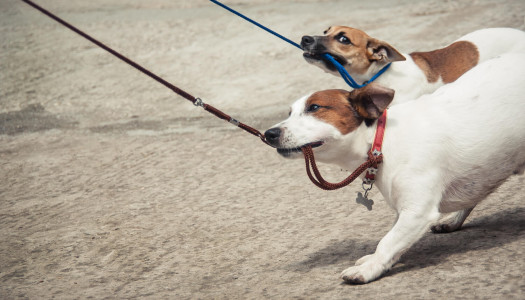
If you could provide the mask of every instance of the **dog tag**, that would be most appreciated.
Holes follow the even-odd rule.
[[[367,199],[369,198],[365,195],[367,194],[364,195],[360,192],[359,191],[356,199],[356,203],[358,204],[362,204],[363,205],[370,211],[372,210],[372,206],[374,203],[375,202],[371,199]]]

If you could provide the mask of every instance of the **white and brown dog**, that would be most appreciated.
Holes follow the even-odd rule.
[[[401,53],[389,44],[369,36],[361,30],[342,26],[334,26],[326,30],[324,36],[303,36],[301,43],[306,61],[320,67],[324,70],[335,75],[340,76],[335,67],[324,58],[323,54],[328,53],[338,61],[358,83],[367,81],[389,63],[393,64],[375,82],[386,87],[394,89],[396,94],[393,104],[410,99],[415,99],[424,94],[431,93],[444,84],[454,81],[477,64],[505,53],[518,52],[525,53],[525,32],[510,28],[492,28],[477,30],[462,37],[452,44],[444,48],[428,52],[414,52],[407,55]]]
[[[375,183],[387,202],[397,213],[397,220],[392,229],[380,241],[374,254],[365,256],[358,260],[354,266],[343,271],[341,277],[349,283],[367,283],[381,276],[431,227],[434,231],[449,232],[459,229],[472,209],[511,175],[523,174],[525,166],[525,119],[519,115],[525,108],[525,54],[506,54],[500,57],[489,60],[468,71],[454,83],[443,86],[432,94],[423,96],[416,100],[393,106],[389,108],[382,150],[384,157],[377,174]],[[266,139],[285,157],[301,157],[301,146],[314,143],[320,146],[313,149],[318,161],[335,164],[344,169],[352,170],[365,161],[373,140],[377,119],[393,99],[394,91],[374,84],[349,92],[342,90],[329,90],[317,92],[300,99],[293,104],[289,118],[265,132]],[[446,220],[439,220],[441,212],[451,214]]]

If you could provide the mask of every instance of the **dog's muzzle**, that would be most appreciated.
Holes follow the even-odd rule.
[[[280,142],[280,138],[283,131],[278,127],[267,130],[264,134],[267,142],[273,147],[277,148],[277,152],[283,156],[287,157],[294,153],[297,153],[302,151],[301,149],[306,146],[310,146],[313,148],[319,147],[324,143],[321,141],[314,142],[303,145],[299,147],[289,148],[285,148],[281,147]]]
[[[308,50],[311,46],[315,44],[315,38],[311,36],[303,36],[301,40],[301,46],[303,50]]]
[[[275,128],[268,129],[264,134],[265,137],[267,142],[272,146],[276,148],[278,148],[281,134],[282,131],[281,130],[279,127],[275,127]]]
[[[319,54],[324,53],[328,50],[327,49],[323,44],[318,41],[318,37],[308,36],[303,36],[301,40],[301,46],[302,50],[306,53],[315,54]]]
[[[338,62],[344,66],[349,63],[346,59],[336,54],[331,53],[326,47],[320,39],[323,37],[311,36],[303,36],[301,42],[301,46],[304,52],[303,56],[308,62],[313,63],[322,62],[326,68],[332,71],[337,71],[337,69],[331,62],[326,59],[325,54],[329,54]]]

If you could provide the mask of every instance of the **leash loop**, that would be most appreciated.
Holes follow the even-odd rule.
[[[367,152],[368,157],[367,161],[362,164],[351,174],[345,179],[338,183],[331,183],[325,180],[321,175],[317,167],[311,145],[304,146],[301,149],[305,158],[306,170],[308,176],[313,183],[320,188],[326,190],[335,190],[346,186],[353,182],[357,178],[366,171],[363,181],[362,186],[365,191],[364,197],[366,200],[369,191],[372,189],[378,169],[378,165],[383,162],[383,155],[381,151],[387,116],[387,110],[384,110],[377,122],[376,134],[371,149]],[[370,185],[370,187],[366,189],[365,185]]]
[[[375,156],[369,150],[368,155],[368,160],[362,164],[352,173],[346,178],[340,182],[336,183],[331,183],[325,180],[320,173],[316,164],[313,152],[311,145],[307,145],[301,149],[304,154],[307,174],[311,181],[317,186],[322,189],[327,190],[334,190],[339,189],[348,185],[354,181],[365,171],[372,166],[377,165],[382,162],[383,156],[382,154]]]

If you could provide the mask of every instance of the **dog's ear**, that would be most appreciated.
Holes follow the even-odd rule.
[[[373,61],[382,61],[386,63],[397,61],[403,61],[407,59],[393,47],[387,43],[373,38],[369,38],[367,45],[367,54],[369,59]]]
[[[392,89],[375,84],[370,84],[363,88],[353,90],[349,95],[349,100],[359,115],[365,119],[376,119],[380,117],[383,112],[393,100],[395,91]]]

